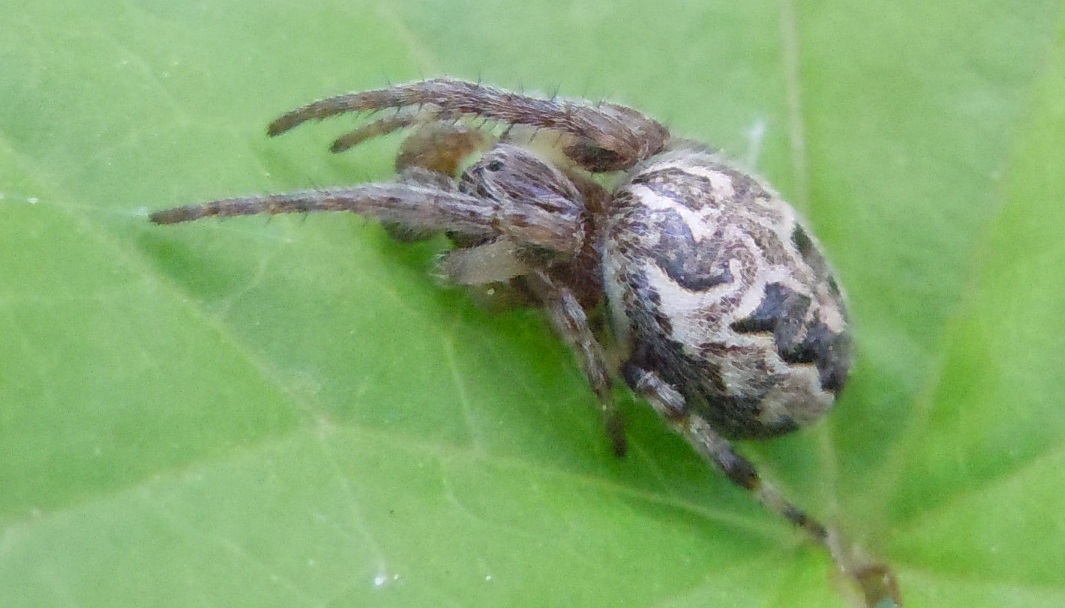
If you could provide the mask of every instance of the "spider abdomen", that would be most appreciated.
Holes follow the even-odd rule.
[[[850,340],[843,297],[814,239],[802,225],[793,209],[763,182],[729,165],[714,153],[687,146],[656,156],[634,169],[613,196],[603,237],[604,279],[616,333],[629,350],[631,363],[656,371],[683,394],[689,408],[730,438],[768,437],[787,432],[816,419],[830,409],[844,383],[850,364]]]

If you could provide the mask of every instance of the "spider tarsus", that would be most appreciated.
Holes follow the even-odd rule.
[[[898,608],[904,605],[896,576],[890,568],[882,564],[872,564],[865,567],[853,575],[857,581],[867,605],[871,608]]]
[[[296,126],[295,122],[289,117],[289,114],[286,114],[276,119],[266,127],[266,137],[275,137]]]
[[[152,213],[148,218],[155,224],[170,224],[190,222],[210,217],[228,217],[244,215],[290,213],[302,212],[317,210],[313,200],[309,200],[305,197],[281,196],[266,196],[262,197],[243,197],[218,200],[202,204],[166,209]]]
[[[299,110],[285,114],[271,122],[267,129],[267,136],[272,137],[280,135],[290,130],[304,121],[298,114]]]
[[[172,224],[191,221],[209,216],[201,210],[203,206],[198,205],[196,206],[186,206],[166,209],[154,212],[149,215],[149,219],[154,223],[160,225]]]

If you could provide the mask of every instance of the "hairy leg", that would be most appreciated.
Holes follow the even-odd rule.
[[[537,271],[525,277],[529,287],[543,304],[555,333],[560,336],[575,354],[582,371],[597,397],[603,418],[605,430],[616,455],[623,456],[628,449],[622,419],[611,392],[611,378],[603,348],[590,327],[587,316],[571,290],[554,283],[543,271]]]
[[[272,136],[283,133],[309,120],[318,120],[349,112],[368,112],[392,108],[403,110],[413,107],[437,120],[452,120],[468,116],[477,116],[511,125],[521,125],[554,130],[573,137],[563,148],[568,158],[592,172],[624,170],[662,149],[670,135],[665,126],[631,108],[617,104],[531,97],[457,79],[442,78],[338,96],[311,103],[282,115],[269,126],[268,134]],[[406,112],[401,112],[399,119],[386,120],[370,130],[390,129],[399,122],[417,122]]]
[[[292,193],[229,198],[206,203],[162,210],[151,214],[150,219],[158,225],[192,221],[208,217],[227,217],[243,215],[297,213],[320,211],[347,211],[386,222],[400,223],[417,230],[449,230],[490,238],[498,233],[499,206],[493,201],[435,187],[398,183],[369,183],[346,187],[306,190]]]
[[[171,208],[154,212],[149,217],[156,225],[188,222],[210,217],[229,217],[245,215],[300,213],[327,211],[347,211],[388,224],[401,225],[416,238],[421,232],[444,231],[468,240],[488,242],[498,237],[510,238],[526,247],[568,255],[579,246],[580,230],[565,223],[568,218],[550,218],[555,220],[543,226],[536,221],[546,218],[526,213],[528,208],[491,198],[469,195],[455,190],[409,183],[368,183],[345,187],[306,190],[290,193],[228,198],[200,204]]]
[[[655,373],[627,363],[623,370],[624,377],[634,391],[649,402],[655,410],[705,458],[717,468],[734,484],[751,493],[769,510],[782,516],[828,550],[841,572],[855,580],[863,593],[868,607],[901,606],[901,596],[893,572],[882,564],[872,562],[854,553],[837,530],[826,527],[784,497],[777,488],[761,477],[751,462],[734,450],[730,442],[712,429],[704,419],[691,415],[684,398],[677,389],[663,380]]]
[[[400,111],[393,115],[374,120],[351,131],[335,139],[329,150],[334,153],[343,152],[368,140],[386,135],[396,131],[416,125],[432,117],[422,116],[416,111]]]
[[[397,182],[403,184],[427,187],[448,191],[458,190],[453,180],[449,176],[421,167],[413,166],[406,168],[397,175]],[[438,226],[431,229],[420,227],[415,227],[409,224],[389,221],[382,221],[381,226],[394,240],[404,243],[411,243],[429,239],[439,233]]]

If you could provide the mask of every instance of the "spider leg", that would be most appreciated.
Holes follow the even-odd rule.
[[[535,295],[541,300],[553,329],[573,351],[584,374],[598,399],[606,433],[617,456],[623,456],[628,449],[621,415],[614,401],[611,389],[611,378],[603,348],[590,327],[586,313],[571,290],[554,283],[544,271],[537,271],[527,276],[527,283]]]
[[[208,217],[226,217],[243,215],[297,213],[320,211],[346,211],[382,221],[405,225],[414,230],[447,230],[489,238],[498,234],[500,209],[497,202],[442,188],[400,183],[368,183],[346,187],[306,190],[292,193],[230,198],[205,203],[162,210],[151,214],[150,219],[158,225],[192,221]]]
[[[361,126],[335,139],[329,150],[334,153],[343,152],[368,140],[386,135],[398,130],[413,126],[426,119],[416,112],[402,111],[393,115],[378,119]]]
[[[901,596],[894,573],[887,566],[870,561],[854,553],[837,530],[828,528],[784,497],[777,488],[761,477],[752,463],[734,450],[730,442],[718,433],[703,418],[691,415],[682,393],[655,373],[637,366],[630,361],[623,366],[623,375],[631,388],[650,403],[655,410],[705,458],[717,468],[734,484],[753,494],[765,507],[789,521],[827,549],[841,572],[855,580],[862,591],[868,607],[902,606]]]
[[[462,193],[452,187],[444,188],[416,183],[386,183],[357,184],[353,186],[307,190],[290,193],[228,198],[205,203],[161,210],[150,214],[150,220],[157,224],[169,224],[193,221],[209,217],[228,217],[246,215],[297,213],[328,211],[347,211],[388,224],[398,224],[408,229],[415,238],[422,232],[445,231],[464,241],[487,242],[498,237],[511,237],[530,249],[569,255],[580,244],[581,234],[572,230],[563,230],[564,221],[542,226],[543,217],[528,214],[531,209],[505,201]]]
[[[466,116],[476,116],[512,125],[521,125],[557,131],[571,136],[563,144],[563,151],[574,162],[592,172],[623,170],[660,151],[669,139],[668,128],[630,107],[605,102],[594,104],[574,100],[537,98],[451,78],[440,78],[386,88],[342,95],[317,101],[284,114],[269,125],[268,134],[274,137],[310,120],[318,120],[349,112],[366,112],[392,108],[403,110],[411,108],[440,120],[455,119]]]
[[[446,191],[456,191],[455,182],[448,176],[419,166],[412,166],[404,168],[397,176],[397,181],[402,184],[434,188]],[[435,227],[431,229],[414,227],[409,224],[382,220],[381,225],[389,235],[398,242],[407,243],[417,242],[431,238],[438,233],[439,229]]]

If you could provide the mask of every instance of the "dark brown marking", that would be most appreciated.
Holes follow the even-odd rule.
[[[802,226],[797,224],[794,229],[791,236],[793,242],[803,259],[809,262],[811,255],[815,255],[820,258],[820,254],[812,240]]]
[[[813,363],[814,354],[804,349],[805,343],[796,343],[797,336],[801,333],[806,315],[812,300],[805,295],[799,294],[779,283],[771,283],[766,286],[761,304],[749,317],[731,323],[732,329],[740,333],[773,333],[779,351],[785,360],[795,363]]]
[[[791,236],[792,241],[803,260],[808,264],[818,278],[822,278],[828,286],[830,293],[838,299],[841,295],[841,290],[826,260],[817,245],[801,225],[796,224]]]
[[[656,263],[666,274],[684,288],[694,292],[704,291],[716,285],[735,281],[728,266],[728,259],[723,250],[725,244],[719,239],[705,239],[697,244],[689,227],[677,212],[670,210],[654,212],[658,219],[659,245],[650,252]]]
[[[813,343],[813,349],[816,354],[815,362],[818,369],[821,387],[825,390],[838,394],[842,389],[848,376],[851,360],[851,339],[848,333],[836,333],[832,331],[819,321],[808,329],[806,340]]]
[[[819,541],[822,542],[827,538],[827,531],[824,526],[812,518],[805,512],[791,503],[787,503],[783,509],[783,515],[792,523],[796,526],[806,531]]]
[[[772,283],[766,286],[764,299],[758,308],[748,317],[732,323],[731,328],[740,333],[772,333],[779,354],[786,362],[798,364],[815,364],[818,369],[821,387],[825,390],[837,393],[842,387],[849,369],[850,358],[849,337],[833,331],[818,319],[806,320],[811,301],[809,297],[797,293],[778,283]]]
[[[720,466],[723,472],[733,483],[750,491],[757,489],[761,482],[760,478],[754,467],[748,460],[737,454],[730,447],[718,454],[717,462]]]
[[[563,149],[567,157],[592,172],[608,171],[626,163],[626,159],[622,155],[598,146],[590,141],[573,144]]]
[[[766,286],[763,298],[759,306],[749,317],[733,322],[731,328],[740,333],[775,333],[783,318],[798,316],[800,323],[810,303],[809,298],[796,299],[800,295],[778,283],[771,283]]]

